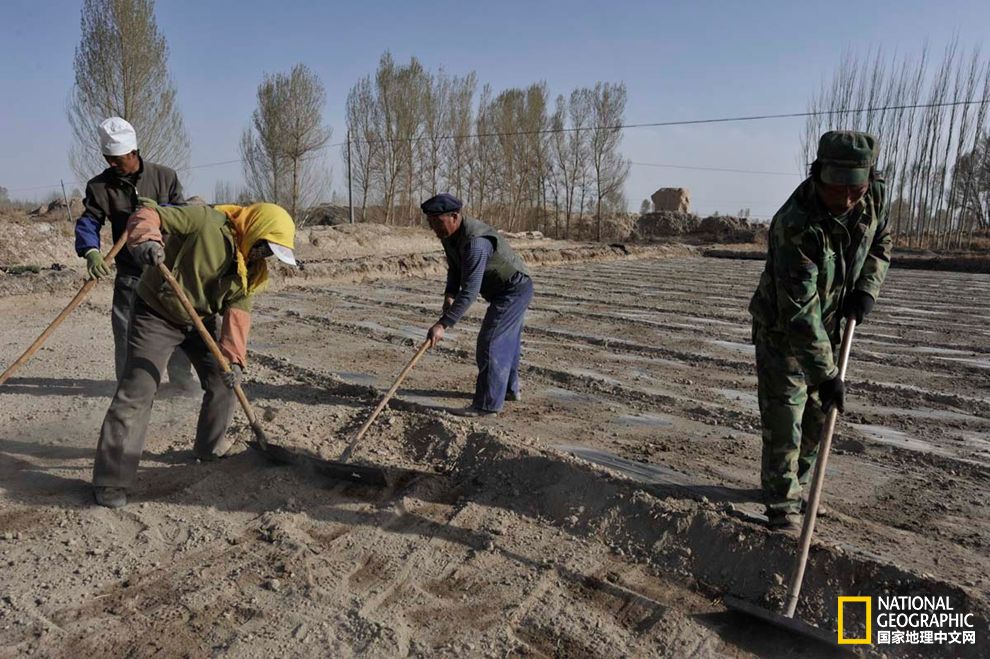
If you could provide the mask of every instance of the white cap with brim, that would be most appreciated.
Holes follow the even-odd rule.
[[[128,154],[137,149],[136,132],[130,123],[119,117],[112,117],[103,121],[98,128],[101,150],[105,156],[119,156]]]
[[[282,245],[269,241],[269,246],[275,256],[282,262],[294,267],[297,267],[297,263],[295,259],[293,250]]]

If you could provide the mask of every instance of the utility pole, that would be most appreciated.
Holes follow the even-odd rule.
[[[63,193],[63,198],[65,202],[66,212],[69,222],[73,222],[72,221],[70,206],[69,200],[67,196],[64,184],[64,181],[60,179],[61,188]]]
[[[348,190],[348,195],[349,217],[350,224],[354,224],[354,211],[352,197],[352,182],[351,159],[351,144],[350,129],[347,132],[347,168]]]

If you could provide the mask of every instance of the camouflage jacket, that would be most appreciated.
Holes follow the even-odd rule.
[[[773,218],[769,232],[767,261],[749,308],[753,321],[753,341],[771,341],[788,347],[801,365],[810,385],[816,385],[837,375],[838,371],[833,355],[833,346],[839,342],[840,318],[845,295],[852,289],[866,292],[876,300],[889,267],[893,244],[887,225],[888,209],[883,179],[872,182],[863,200],[842,220],[832,217],[819,201],[812,180],[807,178],[795,191]]]

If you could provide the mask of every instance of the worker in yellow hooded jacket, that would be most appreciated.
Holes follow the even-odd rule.
[[[273,256],[294,267],[294,225],[287,211],[274,204],[163,207],[142,198],[140,208],[127,220],[128,248],[135,261],[144,267],[130,319],[125,368],[101,429],[93,476],[94,494],[98,504],[113,508],[124,506],[137,471],[153,403],[168,356],[179,347],[189,356],[204,390],[193,451],[200,460],[213,460],[225,453],[224,437],[237,403],[233,389],[247,363],[247,345],[252,299],[265,285],[268,275],[266,259]],[[165,262],[231,365],[231,372],[224,374],[157,266]]]

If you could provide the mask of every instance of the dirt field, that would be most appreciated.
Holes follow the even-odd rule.
[[[648,656],[830,656],[830,650],[726,612],[719,599],[726,592],[779,608],[794,549],[795,539],[767,533],[758,522],[759,424],[746,304],[763,265],[756,261],[700,258],[668,247],[636,253],[547,243],[526,252],[535,262],[574,261],[535,269],[536,294],[524,336],[523,399],[497,418],[468,423],[441,411],[468,402],[474,379],[474,341],[484,307],[481,303],[417,367],[355,457],[402,470],[384,491],[338,482],[298,468],[276,466],[240,443],[224,461],[198,464],[190,457],[198,400],[163,393],[155,407],[139,481],[128,506],[117,512],[92,506],[88,483],[99,426],[113,390],[108,286],[104,286],[11,382],[0,388],[0,656]],[[958,608],[976,613],[981,643],[986,643],[990,586],[990,397],[990,275],[892,270],[882,299],[854,345],[848,408],[830,462],[825,498],[831,514],[821,520],[798,617],[834,631],[836,595],[947,594]],[[322,255],[315,241],[304,274],[258,300],[246,387],[275,442],[333,458],[413,352],[440,309],[442,257],[428,246],[384,259],[353,251],[348,272]],[[0,297],[0,316],[6,319],[0,362],[9,364],[65,304],[66,294]],[[984,646],[926,647],[924,656],[981,656]],[[251,434],[239,414],[233,431],[244,440]]]

